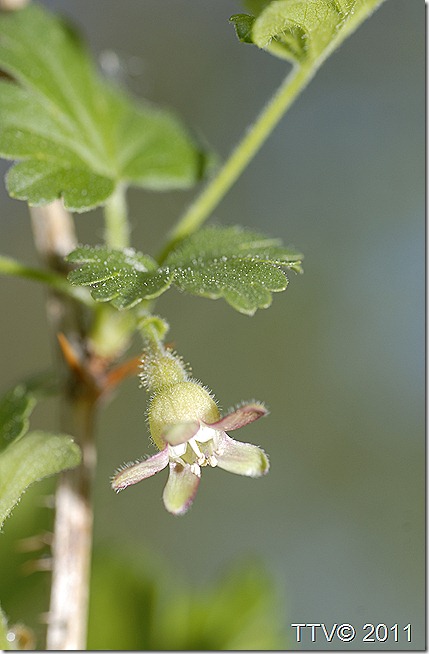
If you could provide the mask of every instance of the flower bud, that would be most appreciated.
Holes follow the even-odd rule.
[[[160,351],[154,351],[147,349],[144,354],[143,361],[143,371],[140,376],[143,384],[149,392],[158,393],[163,389],[184,381],[188,378],[185,365],[182,359],[174,353],[164,349]]]

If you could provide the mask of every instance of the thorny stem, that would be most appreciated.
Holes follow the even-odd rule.
[[[217,206],[258,151],[289,107],[315,74],[318,66],[314,64],[310,66],[297,66],[288,75],[253,124],[249,129],[215,176],[207,185],[181,218],[171,233],[167,244],[158,257],[158,262],[162,263],[178,242],[198,229],[207,219],[213,210]]]
[[[95,399],[90,390],[71,377],[61,358],[60,366],[68,379],[64,389],[61,422],[61,430],[70,433],[82,448],[83,460],[79,467],[63,473],[59,479],[56,494],[52,584],[47,637],[47,648],[51,650],[83,650],[86,646],[86,633],[88,606],[89,573],[91,554],[92,530],[91,482],[95,465],[94,426]],[[37,250],[52,270],[64,271],[64,256],[76,247],[76,238],[72,218],[64,209],[61,203],[57,201],[46,207],[31,209],[33,231]],[[55,339],[58,332],[63,332],[75,338],[84,337],[82,306],[62,294],[51,293],[48,299],[47,311]]]
[[[0,0],[0,11],[14,11],[22,8],[28,4],[29,0]]]
[[[62,420],[63,424],[79,443],[82,451],[82,464],[76,469],[63,472],[60,478],[56,494],[56,512],[53,551],[54,564],[47,641],[47,650],[85,650],[86,642],[92,538],[93,514],[91,495],[92,478],[95,470],[96,460],[96,450],[93,436],[94,432],[95,404],[90,398],[75,397],[64,404]]]

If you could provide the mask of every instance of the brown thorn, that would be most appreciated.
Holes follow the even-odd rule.
[[[60,331],[57,336],[62,353],[67,364],[72,371],[80,377],[85,377],[81,361],[75,350],[65,335]]]
[[[140,355],[128,360],[114,368],[106,374],[104,385],[103,392],[108,392],[112,390],[122,381],[127,377],[137,375],[142,363],[142,358]]]
[[[97,400],[103,391],[103,374],[96,372],[94,364],[97,359],[90,359],[82,361],[82,359],[65,335],[60,331],[57,336],[61,350],[67,365],[82,384],[83,387]]]
[[[33,560],[28,561],[21,566],[21,572],[25,575],[29,575],[39,571],[44,572],[48,572],[52,571],[53,563],[52,558],[48,557],[44,557],[44,558]]]
[[[46,546],[50,546],[52,544],[53,536],[51,532],[45,532],[40,534],[35,535],[25,538],[23,538],[17,541],[16,546],[17,551],[25,553],[35,552],[42,549]]]
[[[38,615],[38,621],[42,624],[49,624],[51,621],[51,616],[50,612],[44,612]]]

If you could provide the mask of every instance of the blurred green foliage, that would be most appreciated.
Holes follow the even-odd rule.
[[[95,548],[93,560],[88,650],[212,650],[285,649],[286,639],[283,627],[285,623],[285,611],[274,582],[261,561],[247,558],[228,566],[224,573],[213,579],[211,583],[198,583],[185,578],[161,555],[145,549],[139,544],[132,548],[129,544],[112,546],[101,545]],[[45,535],[51,526],[52,514],[43,504],[53,488],[52,480],[46,480],[30,491],[1,536],[0,578],[2,591],[6,589],[4,607],[10,625],[23,622],[34,632],[37,650],[44,647],[44,622],[48,604],[50,573],[38,571],[50,557]]]
[[[61,196],[66,207],[73,211],[84,211],[104,203],[121,183],[161,190],[186,187],[193,184],[200,176],[201,156],[177,120],[167,113],[150,106],[139,105],[99,77],[84,45],[74,29],[33,2],[21,11],[2,13],[0,17],[0,66],[19,84],[1,79],[0,110],[2,129],[0,135],[0,154],[7,159],[22,160],[11,168],[7,176],[7,186],[11,196],[36,205],[44,205]]]
[[[250,561],[234,565],[223,575],[207,586],[192,584],[182,578],[163,561],[153,562],[154,555],[140,549],[129,549],[128,553],[97,550],[95,555],[92,582],[93,593],[90,606],[89,649],[168,650],[215,650],[284,649],[285,638],[282,632],[282,617],[273,581],[267,574],[261,563]]]

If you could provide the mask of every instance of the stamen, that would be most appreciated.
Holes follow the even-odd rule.
[[[198,458],[198,463],[201,459],[205,459],[205,458],[197,444],[193,437],[188,442],[191,448],[197,456]]]
[[[201,473],[200,466],[196,463],[194,463],[190,465],[191,472],[196,476],[199,477],[201,477]]]
[[[169,445],[169,456],[174,459],[183,456],[186,452],[187,447],[187,443],[180,443],[182,444],[174,445]]]
[[[213,429],[205,425],[202,425],[197,433],[194,438],[199,442],[202,443],[206,443],[213,440],[216,436],[216,430]]]

